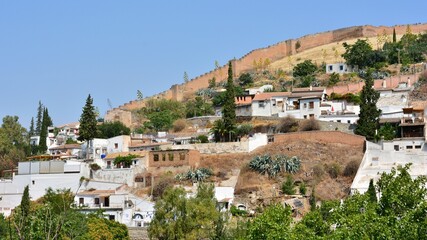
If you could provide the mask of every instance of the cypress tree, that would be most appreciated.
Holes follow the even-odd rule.
[[[20,202],[19,210],[13,220],[19,239],[31,239],[30,236],[30,218],[29,220],[30,212],[30,201],[29,190],[29,186],[27,185],[24,189],[23,195],[21,199],[21,204]]]
[[[372,71],[368,70],[365,80],[365,84],[361,91],[360,100],[361,98],[359,120],[357,121],[357,125],[355,131],[356,134],[364,136],[369,140],[374,140],[379,124],[379,118],[381,110],[377,109],[376,104],[378,100],[380,95],[378,91],[373,88],[374,81],[372,77]]]
[[[95,109],[93,105],[93,100],[89,94],[86,100],[86,103],[84,107],[79,121],[80,121],[79,135],[78,140],[83,141],[89,141],[93,139],[96,135],[97,131],[97,123]]]
[[[375,203],[377,202],[377,198],[376,191],[374,186],[373,179],[370,179],[369,186],[367,192],[370,201]]]
[[[36,126],[35,131],[35,135],[39,136],[41,132],[42,123],[43,117],[43,112],[44,108],[41,102],[42,101],[39,101],[39,105],[37,111]]]
[[[397,39],[396,38],[396,32],[394,27],[393,30],[393,43],[396,43]]]
[[[48,112],[46,107],[43,111],[43,116],[41,128],[40,134],[39,147],[39,152],[43,154],[46,153],[47,149],[47,145],[46,140],[48,136],[48,129],[49,121],[50,117],[48,116]]]
[[[28,135],[29,139],[30,137],[34,136],[35,132],[34,125],[34,117],[31,118],[31,119],[29,131]]]
[[[233,137],[234,129],[235,131],[236,118],[235,107],[236,109],[235,100],[235,87],[233,83],[233,78],[232,63],[233,62],[229,61],[228,76],[227,82],[226,89],[225,99],[222,111],[222,119],[224,124],[225,132],[224,137],[227,142],[232,141]]]

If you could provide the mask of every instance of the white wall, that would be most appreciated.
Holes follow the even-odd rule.
[[[268,144],[268,139],[267,134],[260,133],[256,133],[251,137],[249,138],[248,142],[248,151],[250,152],[256,149],[261,146],[264,146]]]
[[[258,100],[252,102],[252,116],[270,116],[272,115],[271,102],[270,100],[258,101]]]

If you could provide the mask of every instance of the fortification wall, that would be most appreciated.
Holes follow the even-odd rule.
[[[384,31],[388,34],[392,34],[394,27],[397,34],[404,34],[408,25],[400,25],[391,27],[381,26],[377,27],[371,26],[359,26],[346,28],[320,33],[308,35],[302,37],[298,39],[291,39],[263,48],[253,50],[239,59],[233,60],[233,70],[234,76],[238,76],[243,72],[253,69],[253,62],[261,59],[265,59],[269,58],[272,62],[278,60],[296,53],[295,45],[298,40],[300,44],[299,52],[323,45],[355,38],[373,37],[383,33]],[[209,79],[216,78],[217,82],[223,81],[227,78],[228,66],[225,65],[219,68],[198,76],[183,84],[173,85],[170,89],[140,101],[132,101],[110,110],[106,114],[105,119],[112,119],[123,112],[123,110],[128,111],[144,106],[143,102],[149,99],[156,98],[172,99],[179,101],[183,100],[185,96],[195,92],[199,89],[208,87]],[[415,24],[410,26],[413,33],[417,33],[427,31],[427,24]],[[131,114],[126,114],[126,116],[120,117],[125,123],[132,122]]]

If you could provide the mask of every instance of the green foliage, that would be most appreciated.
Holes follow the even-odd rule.
[[[247,211],[239,209],[234,205],[232,205],[230,209],[231,214],[234,216],[245,216],[247,215]]]
[[[197,138],[198,142],[203,143],[209,143],[209,140],[207,136],[205,135],[201,135],[197,136]]]
[[[300,79],[300,83],[297,85],[300,87],[305,87],[314,86],[318,85],[317,81],[315,77],[311,75],[307,75],[309,76],[303,76],[298,79]]]
[[[287,195],[293,195],[295,194],[294,183],[293,179],[291,175],[288,175],[286,178],[286,179],[282,184],[281,188],[283,193]]]
[[[249,168],[262,174],[266,174],[270,177],[276,177],[281,171],[286,172],[293,174],[300,170],[301,162],[299,158],[295,156],[291,157],[290,158],[284,155],[276,155],[274,158],[266,154],[267,155],[255,156],[249,163]]]
[[[377,108],[376,104],[380,96],[379,92],[373,89],[373,80],[371,76],[371,71],[369,71],[365,80],[365,84],[361,91],[360,98],[361,99],[360,108],[359,120],[357,121],[357,125],[355,131],[356,134],[364,136],[369,140],[374,139],[375,135],[375,131],[378,129],[380,112],[382,112]]]
[[[38,105],[36,121],[35,136],[40,135],[41,131],[43,116],[43,112],[44,108],[40,100],[38,104]]]
[[[281,133],[294,132],[298,130],[298,121],[293,117],[289,115],[280,120],[280,122],[277,127],[279,133]]]
[[[131,155],[123,156],[118,156],[114,159],[113,164],[117,166],[120,165],[124,167],[125,168],[129,168],[132,164],[133,159],[138,158],[138,156],[137,155],[129,154]]]
[[[97,126],[97,134],[96,138],[111,138],[116,136],[125,135],[129,135],[130,133],[130,129],[123,124],[122,122],[116,121],[114,122],[104,122],[104,123]]]
[[[263,213],[255,218],[248,226],[248,234],[247,239],[254,240],[264,239],[265,240],[271,240],[290,239],[292,235],[291,234],[291,229],[290,225],[292,221],[291,212],[290,207],[285,207],[280,204],[273,204],[265,209]]]
[[[306,184],[303,182],[299,185],[299,192],[301,195],[305,195],[307,190]]]
[[[334,86],[340,81],[339,74],[337,73],[334,73],[330,74],[330,76],[328,82],[328,86]]]
[[[46,153],[47,150],[46,139],[48,136],[48,127],[52,126],[52,121],[48,113],[48,109],[46,108],[44,108],[43,113],[43,118],[41,127],[40,138],[39,142],[38,151],[43,154]]]
[[[378,137],[383,137],[385,141],[386,140],[393,140],[396,136],[397,131],[396,127],[393,127],[390,123],[386,123],[382,126],[381,126],[378,132]]]
[[[97,123],[95,109],[93,105],[93,100],[90,94],[89,94],[86,100],[86,102],[79,120],[80,124],[79,132],[79,136],[78,140],[83,141],[89,141],[96,137],[97,131]]]
[[[185,106],[186,110],[186,117],[189,118],[201,116],[205,116],[214,114],[214,110],[212,104],[208,102],[205,101],[202,97],[198,96],[193,100],[188,100]]]
[[[235,100],[236,95],[235,90],[235,88],[233,84],[233,76],[232,63],[230,60],[229,64],[227,84],[226,88],[224,105],[222,107],[222,118],[224,129],[224,133],[223,137],[226,143],[234,140],[235,138],[234,133],[236,122],[236,116],[235,107],[236,109]]]
[[[176,179],[181,180],[190,180],[193,182],[202,182],[208,178],[213,175],[213,173],[211,169],[205,168],[197,168],[199,169],[191,170],[190,170],[185,173],[183,173],[176,175]]]
[[[251,74],[249,73],[243,73],[239,76],[238,81],[239,85],[242,87],[248,87],[252,86],[253,82],[253,78]]]
[[[92,163],[91,165],[90,163],[90,169],[94,171],[96,171],[102,168],[96,163]]]
[[[222,231],[217,231],[215,224],[220,214],[216,209],[216,202],[214,196],[214,189],[213,185],[204,184],[200,184],[196,196],[192,198],[187,198],[184,189],[180,188],[168,188],[164,193],[161,199],[158,200],[155,205],[155,212],[154,217],[148,229],[148,231],[150,238],[163,239],[207,239],[211,237],[215,237],[217,233]]]
[[[349,103],[353,103],[359,105],[361,101],[360,96],[356,94],[349,93],[343,94],[345,95],[338,94],[334,92],[332,92],[329,98],[331,100],[345,100]]]
[[[343,172],[343,175],[348,177],[351,176],[355,176],[358,170],[359,166],[359,162],[355,160],[351,160],[346,166]]]
[[[376,203],[377,201],[377,195],[375,187],[373,181],[373,179],[370,179],[369,186],[367,192],[368,197],[369,195],[369,200],[372,202]]]
[[[341,171],[341,167],[340,166],[338,163],[331,163],[333,164],[325,165],[326,166],[326,170],[331,178],[335,179],[336,178],[340,175]]]
[[[392,34],[393,38],[392,36],[392,42],[395,43],[397,41],[395,28],[393,28],[393,36]]]
[[[296,65],[293,69],[293,76],[296,77],[301,77],[312,76],[317,70],[317,66],[310,60],[305,60],[305,61]]]
[[[345,47],[345,53],[341,55],[346,61],[348,65],[358,66],[360,70],[366,67],[370,66],[371,61],[371,57],[373,53],[372,47],[370,45],[367,40],[364,40],[358,39],[355,44],[351,45],[346,44],[348,43],[343,43],[344,49]]]
[[[240,137],[248,135],[253,131],[253,127],[252,124],[248,123],[243,124],[239,125],[238,125],[236,129],[236,135]]]
[[[173,127],[173,122],[178,119],[185,117],[185,106],[181,103],[176,101],[163,99],[151,99],[146,102],[146,106],[135,113],[150,121],[144,122],[144,129],[151,131],[166,131]]]
[[[225,140],[226,129],[225,126],[224,121],[221,119],[214,121],[213,125],[210,130],[210,133],[214,135],[214,141],[217,142],[224,142]]]
[[[78,142],[77,141],[72,139],[73,138],[67,138],[66,142],[64,143],[69,144],[77,144]]]
[[[219,107],[224,105],[226,99],[227,93],[228,92],[225,91],[215,94],[212,100],[213,107],[214,106]],[[244,90],[242,87],[238,86],[234,86],[235,96],[241,96],[244,94]]]

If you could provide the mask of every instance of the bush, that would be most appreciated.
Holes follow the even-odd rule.
[[[207,136],[205,135],[199,135],[198,137],[197,135],[197,140],[201,143],[208,143],[209,141]]]
[[[317,178],[321,178],[324,175],[325,171],[323,166],[318,164],[314,166],[312,170],[313,171],[313,175]]]
[[[231,214],[234,216],[245,216],[247,215],[247,211],[243,210],[237,208],[236,206],[232,205],[230,209]]]
[[[253,126],[249,123],[243,123],[245,124],[238,125],[236,129],[236,135],[240,136],[241,137],[247,135],[253,131]]]
[[[317,120],[313,118],[312,118],[305,120],[300,123],[299,130],[302,131],[313,131],[320,130],[320,126]]]
[[[186,121],[183,119],[177,119],[173,124],[173,131],[175,132],[179,132],[185,129],[186,127]]]
[[[96,163],[93,163],[91,164],[90,165],[91,170],[96,171],[102,168]]]
[[[295,194],[294,183],[293,179],[291,175],[288,175],[286,179],[287,180],[282,183],[282,192],[287,195],[293,195]]]
[[[277,127],[279,133],[295,132],[298,128],[298,122],[294,117],[290,116],[287,116],[280,120],[280,122]]]
[[[359,163],[355,160],[351,161],[346,165],[346,166],[344,170],[343,175],[348,177],[353,176],[355,176],[357,172],[359,167]]]
[[[331,178],[336,178],[340,175],[341,171],[341,170],[340,166],[336,163],[332,163],[334,164],[326,165],[326,170]]]
[[[307,190],[307,188],[304,182],[302,182],[299,186],[299,192],[301,195],[305,195]]]
[[[153,188],[152,195],[153,200],[155,201],[160,198],[168,187],[172,187],[174,183],[174,179],[172,175],[170,174],[165,174],[158,179],[156,179],[154,184],[155,184]]]

